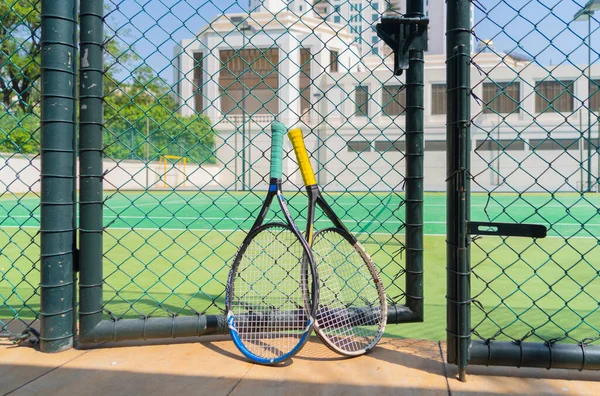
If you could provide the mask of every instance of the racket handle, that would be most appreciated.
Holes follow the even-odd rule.
[[[313,171],[305,145],[301,129],[297,128],[293,128],[288,132],[288,136],[292,143],[293,148],[296,155],[299,166],[306,187],[317,184],[314,172]]]
[[[282,179],[282,168],[283,146],[284,136],[286,128],[283,123],[275,121],[271,126],[272,139],[271,148],[270,179]]]

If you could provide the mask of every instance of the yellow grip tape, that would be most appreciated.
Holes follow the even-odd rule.
[[[288,136],[292,143],[297,159],[304,182],[306,186],[311,186],[317,184],[316,180],[309,158],[305,145],[301,129],[297,128],[293,128],[288,132]]]

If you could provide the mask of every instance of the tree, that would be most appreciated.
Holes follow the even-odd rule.
[[[40,29],[41,21],[39,9],[41,2],[34,0],[9,0],[0,2],[0,91],[4,107],[8,110],[13,107],[13,102],[17,103],[19,108],[23,111],[29,111],[39,99],[38,80],[40,76]]]
[[[215,132],[206,116],[198,115],[185,118],[177,113],[178,107],[170,94],[170,86],[137,56],[134,46],[122,45],[129,33],[120,26],[113,28],[109,16],[105,21],[104,65],[105,129],[105,155],[114,159],[135,158],[145,159],[146,149],[145,141],[146,125],[150,127],[150,152],[152,156],[171,155],[187,156],[191,161],[201,163],[207,162],[214,163]],[[0,114],[0,152],[39,153],[39,112],[40,42],[40,28],[41,20],[39,8],[42,3],[38,0],[0,0],[0,96],[6,111]],[[117,77],[131,69],[130,75],[124,79]]]
[[[127,158],[145,160],[147,147],[149,154],[149,160],[158,160],[159,156],[169,155],[187,157],[189,161],[199,163],[216,163],[214,153],[216,132],[207,116],[201,115],[185,117],[177,113],[177,105],[170,93],[170,86],[146,65],[141,65],[133,71],[130,80],[104,90],[112,90],[109,94],[105,91],[105,155],[116,160]]]

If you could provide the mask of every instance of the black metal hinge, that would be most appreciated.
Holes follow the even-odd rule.
[[[421,50],[426,51],[428,48],[428,43],[427,26],[429,22],[428,18],[414,17],[408,17],[386,16],[381,18],[381,23],[376,25],[377,36],[384,41],[394,52],[394,74],[400,76],[409,66],[409,50]]]
[[[468,221],[468,233],[471,235],[483,235],[506,236],[522,237],[543,238],[547,236],[547,229],[544,225],[528,224],[502,223],[484,222],[474,222]]]

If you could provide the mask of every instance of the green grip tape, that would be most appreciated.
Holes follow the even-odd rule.
[[[283,123],[275,121],[271,127],[272,138],[271,151],[270,178],[282,179],[282,167],[283,147],[284,137],[286,130],[286,128]]]

